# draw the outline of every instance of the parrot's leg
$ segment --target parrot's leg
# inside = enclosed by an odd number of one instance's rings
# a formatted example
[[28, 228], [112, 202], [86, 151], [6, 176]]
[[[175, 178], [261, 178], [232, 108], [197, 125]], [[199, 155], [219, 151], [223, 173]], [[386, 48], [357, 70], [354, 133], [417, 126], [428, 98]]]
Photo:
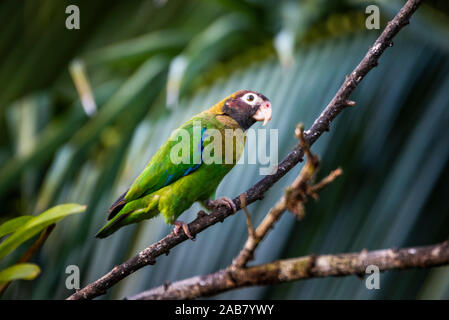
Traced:
[[175, 220], [173, 223], [175, 227], [174, 230], [175, 235], [178, 235], [180, 231], [181, 227], [182, 228], [184, 232], [188, 237], [189, 239], [193, 240], [195, 239], [191, 234], [189, 229], [187, 223], [184, 222], [179, 220]]
[[237, 210], [236, 207], [234, 203], [230, 198], [226, 197], [222, 197], [214, 201], [209, 199], [210, 200], [206, 200], [205, 205], [207, 209], [211, 210], [218, 207], [219, 206], [223, 205], [233, 210], [234, 214]]

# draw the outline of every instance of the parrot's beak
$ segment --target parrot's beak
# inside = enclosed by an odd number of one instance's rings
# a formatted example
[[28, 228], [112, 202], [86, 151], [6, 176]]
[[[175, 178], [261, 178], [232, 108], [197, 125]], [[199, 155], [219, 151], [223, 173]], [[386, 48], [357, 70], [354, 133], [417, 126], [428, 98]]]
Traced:
[[263, 126], [264, 126], [270, 121], [272, 117], [272, 113], [271, 104], [269, 101], [267, 101], [262, 104], [254, 115], [253, 118], [254, 119], [257, 121], [263, 121]]

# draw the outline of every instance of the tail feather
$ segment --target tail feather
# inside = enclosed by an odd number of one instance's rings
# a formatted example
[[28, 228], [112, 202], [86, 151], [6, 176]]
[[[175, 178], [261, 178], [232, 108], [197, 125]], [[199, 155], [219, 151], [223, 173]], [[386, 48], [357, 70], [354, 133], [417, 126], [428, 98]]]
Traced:
[[108, 210], [107, 214], [108, 214], [107, 220], [110, 220], [115, 217], [120, 210], [125, 206], [126, 202], [124, 198], [128, 192], [129, 189], [127, 189], [111, 206]]
[[[119, 202], [123, 201], [119, 199], [116, 204], [111, 207], [114, 214], [105, 226], [99, 230], [95, 237], [99, 238], [104, 238], [110, 235], [122, 227], [129, 224], [139, 222], [143, 220], [152, 218], [159, 213], [158, 207], [159, 195], [151, 195], [130, 202], [126, 205]], [[119, 207], [120, 205], [120, 209], [116, 209]]]
[[119, 214], [121, 215], [116, 216], [100, 229], [95, 236], [98, 238], [105, 238], [107, 237], [123, 226], [120, 222], [128, 216], [128, 214]]

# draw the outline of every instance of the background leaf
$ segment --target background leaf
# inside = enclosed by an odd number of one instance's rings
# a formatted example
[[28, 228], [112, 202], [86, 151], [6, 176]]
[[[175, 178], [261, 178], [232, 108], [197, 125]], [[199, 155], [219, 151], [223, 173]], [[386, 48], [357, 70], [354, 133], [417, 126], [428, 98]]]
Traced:
[[29, 263], [20, 263], [22, 264], [17, 264], [2, 270], [0, 270], [0, 284], [3, 283], [15, 280], [23, 279], [24, 280], [31, 280], [35, 278], [40, 273], [40, 269], [37, 265]]
[[0, 259], [7, 255], [21, 244], [35, 235], [50, 225], [69, 215], [79, 213], [84, 211], [86, 207], [78, 204], [63, 204], [52, 208], [33, 218], [16, 230], [13, 234], [0, 244]]
[[1, 225], [0, 226], [0, 238], [6, 235], [15, 231], [26, 223], [31, 219], [35, 217], [32, 216], [21, 216], [7, 221]]

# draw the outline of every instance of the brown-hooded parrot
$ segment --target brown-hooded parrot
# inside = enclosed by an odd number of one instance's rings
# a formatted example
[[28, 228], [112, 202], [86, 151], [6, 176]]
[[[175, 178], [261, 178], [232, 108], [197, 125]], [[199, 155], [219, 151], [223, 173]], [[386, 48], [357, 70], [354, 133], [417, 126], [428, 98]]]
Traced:
[[[152, 218], [161, 213], [166, 223], [175, 225], [174, 233], [179, 234], [181, 227], [188, 238], [193, 238], [185, 222], [176, 219], [195, 202], [199, 201], [209, 209], [220, 205], [224, 205], [235, 211], [235, 205], [229, 198], [223, 197], [214, 201], [210, 200], [224, 176], [232, 169], [242, 155], [246, 139], [245, 131], [258, 121], [263, 121], [264, 126], [272, 117], [271, 102], [263, 95], [257, 92], [246, 90], [240, 90], [227, 97], [208, 109], [196, 115], [173, 132], [169, 139], [162, 145], [127, 191], [114, 202], [108, 211], [108, 223], [97, 233], [96, 237], [103, 238], [108, 236], [123, 226]], [[237, 138], [231, 138], [231, 156], [225, 159], [226, 154], [229, 150], [229, 141], [226, 145], [226, 135], [239, 134], [243, 137], [239, 142]], [[216, 142], [222, 148], [208, 148], [208, 144], [216, 139], [222, 139]], [[221, 151], [221, 155], [214, 157], [215, 161], [210, 161], [211, 156], [215, 156], [217, 151]], [[207, 162], [206, 153], [209, 157]], [[214, 131], [213, 135], [208, 133]]]

